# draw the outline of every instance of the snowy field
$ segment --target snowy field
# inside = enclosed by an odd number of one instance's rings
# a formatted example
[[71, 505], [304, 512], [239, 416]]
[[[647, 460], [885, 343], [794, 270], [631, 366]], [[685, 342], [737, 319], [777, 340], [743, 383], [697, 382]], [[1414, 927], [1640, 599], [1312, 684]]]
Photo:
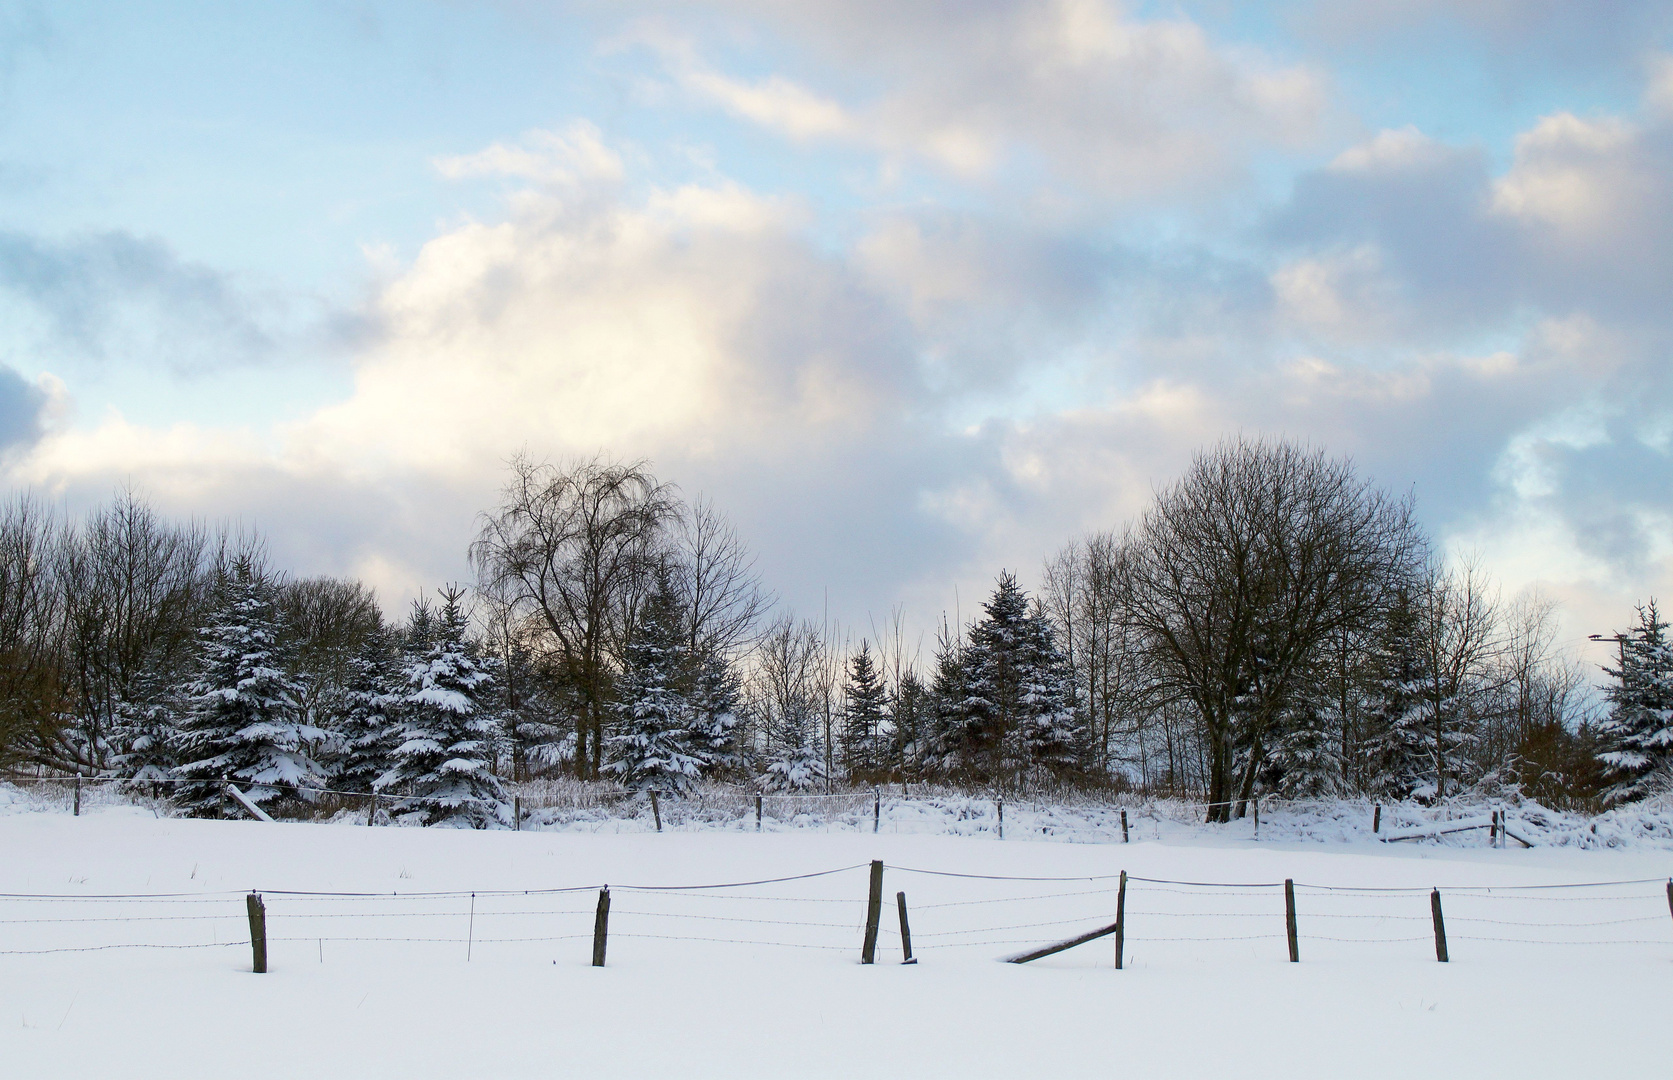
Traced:
[[[237, 1077], [1013, 1077], [1036, 1076], [1436, 1077], [1664, 1075], [1669, 1060], [1663, 1020], [1673, 996], [1673, 925], [1666, 885], [1673, 857], [1658, 841], [1601, 849], [1380, 845], [1346, 825], [1326, 842], [1285, 838], [1281, 822], [1218, 831], [1155, 819], [1136, 821], [1130, 845], [1097, 830], [1044, 831], [1026, 808], [1007, 808], [1008, 838], [926, 832], [905, 806], [891, 811], [873, 836], [867, 814], [826, 825], [648, 831], [639, 822], [517, 833], [174, 820], [137, 807], [93, 803], [80, 818], [11, 796], [0, 800], [0, 892], [65, 898], [0, 900], [0, 1056], [6, 1076]], [[1111, 922], [1118, 871], [1128, 871], [1126, 970], [1116, 971], [1109, 937], [1025, 966], [1002, 963], [1002, 956]], [[884, 860], [886, 904], [876, 966], [858, 964], [870, 859]], [[251, 974], [244, 895], [265, 894], [271, 971]], [[608, 882], [612, 900], [607, 968], [589, 966], [597, 888]], [[1296, 880], [1301, 963], [1287, 963], [1282, 879]], [[1442, 892], [1452, 962], [1435, 962], [1429, 888]], [[918, 965], [901, 966], [895, 892], [907, 893]], [[1625, 882], [1589, 888], [1526, 888], [1574, 882]]]

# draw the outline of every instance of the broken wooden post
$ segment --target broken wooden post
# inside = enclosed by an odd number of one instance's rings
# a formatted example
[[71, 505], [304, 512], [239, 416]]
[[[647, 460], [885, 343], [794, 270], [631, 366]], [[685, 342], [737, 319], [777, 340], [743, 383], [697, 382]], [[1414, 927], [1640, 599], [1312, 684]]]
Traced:
[[601, 887], [596, 909], [593, 942], [592, 966], [599, 967], [605, 966], [610, 899], [608, 885]]
[[259, 894], [252, 892], [247, 897], [247, 911], [249, 919], [254, 973], [267, 973], [267, 941], [264, 903]]
[[862, 950], [861, 964], [873, 964], [875, 960], [875, 949], [879, 928], [882, 893], [883, 865], [882, 860], [873, 860], [870, 865], [870, 877], [866, 921]]
[[1297, 923], [1293, 879], [1285, 879], [1284, 886], [1286, 909], [1286, 929], [1288, 942], [1290, 962], [1299, 962]]
[[1440, 894], [1437, 889], [1432, 889], [1431, 896], [1431, 910], [1435, 940], [1436, 958], [1438, 962], [1447, 963], [1449, 959]]
[[1373, 832], [1376, 833], [1380, 832], [1380, 828], [1381, 806], [1378, 804], [1374, 806], [1373, 825]]
[[903, 964], [916, 964], [917, 962], [912, 953], [907, 904], [904, 892], [897, 892], [897, 902], [900, 924], [900, 931], [903, 953]]
[[1109, 925], [1065, 941], [1006, 958], [1006, 962], [1021, 964], [1045, 957], [1118, 932], [1117, 924]]
[[1122, 831], [1123, 843], [1129, 842], [1128, 819], [1127, 811], [1124, 807], [1120, 813], [1121, 827]]
[[1126, 871], [1122, 870], [1120, 874], [1117, 901], [1117, 910], [1115, 928], [1115, 966], [1118, 971], [1124, 968], [1124, 912], [1127, 877]]
[[658, 833], [662, 832], [662, 827], [659, 808], [658, 793], [656, 790], [650, 790], [649, 795], [655, 824], [655, 828]]

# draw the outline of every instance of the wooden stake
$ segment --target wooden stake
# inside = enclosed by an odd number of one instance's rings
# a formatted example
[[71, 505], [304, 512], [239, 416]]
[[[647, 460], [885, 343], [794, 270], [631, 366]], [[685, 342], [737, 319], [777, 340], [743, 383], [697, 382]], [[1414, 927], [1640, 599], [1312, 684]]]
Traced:
[[1120, 813], [1121, 827], [1122, 829], [1123, 843], [1129, 843], [1128, 818], [1127, 812], [1124, 807]]
[[900, 924], [900, 930], [903, 952], [903, 964], [916, 964], [917, 960], [912, 953], [907, 904], [904, 892], [897, 892], [897, 902]]
[[758, 832], [762, 830], [762, 818], [763, 796], [758, 792], [755, 797], [755, 814]]
[[1258, 841], [1259, 825], [1260, 821], [1259, 814], [1259, 801], [1257, 797], [1253, 802], [1253, 824], [1254, 838]]
[[1498, 847], [1498, 835], [1499, 811], [1495, 809], [1491, 811], [1490, 824], [1490, 847]]
[[375, 825], [378, 806], [378, 796], [374, 791], [370, 797], [368, 816], [366, 823], [368, 827]]
[[522, 816], [521, 800], [520, 796], [514, 796], [513, 804], [514, 818], [514, 831], [520, 831]]
[[473, 891], [470, 896], [470, 904], [467, 937], [467, 963], [471, 960], [472, 952], [474, 941], [474, 907], [475, 895]]
[[[1442, 909], [1441, 897], [1437, 889], [1432, 889], [1431, 896], [1431, 909], [1435, 940], [1436, 958], [1438, 962], [1447, 963], [1449, 959]], [[1673, 883], [1670, 883], [1670, 904], [1673, 904]]]
[[1004, 804], [1002, 799], [996, 800], [997, 814], [997, 831], [998, 839], [1003, 840], [1003, 814]]
[[1376, 833], [1380, 832], [1380, 828], [1381, 806], [1378, 804], [1374, 806], [1373, 827], [1373, 832]]
[[597, 903], [593, 943], [592, 966], [599, 967], [605, 966], [610, 898], [607, 884], [601, 889]]
[[247, 910], [250, 928], [254, 973], [267, 973], [267, 941], [264, 902], [258, 893], [252, 893], [247, 896]]
[[880, 792], [874, 790], [874, 834], [879, 832], [880, 828]]
[[1124, 939], [1125, 935], [1124, 916], [1125, 896], [1127, 880], [1126, 870], [1120, 872], [1118, 890], [1116, 920], [1115, 927], [1115, 966], [1117, 970], [1122, 970], [1124, 965]]
[[870, 876], [866, 922], [862, 951], [861, 964], [873, 964], [875, 960], [875, 949], [879, 928], [882, 893], [883, 865], [882, 860], [873, 860], [870, 865]]
[[1670, 914], [1673, 914], [1673, 878], [1670, 878], [1667, 887], [1667, 891]]
[[662, 830], [657, 790], [651, 790], [649, 794], [656, 830], [659, 834]]
[[1286, 929], [1288, 942], [1290, 963], [1299, 962], [1298, 939], [1294, 888], [1293, 879], [1286, 879], [1284, 885], [1286, 908]]
[[78, 770], [75, 779], [75, 784], [73, 816], [79, 816], [81, 807], [81, 797], [82, 777]]

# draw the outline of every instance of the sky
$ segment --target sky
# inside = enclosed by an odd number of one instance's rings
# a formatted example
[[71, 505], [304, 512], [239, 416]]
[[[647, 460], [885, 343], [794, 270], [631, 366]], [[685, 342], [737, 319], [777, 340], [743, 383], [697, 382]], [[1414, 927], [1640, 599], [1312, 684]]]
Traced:
[[1126, 523], [1204, 447], [1237, 434], [1292, 438], [1353, 459], [1366, 478], [1411, 495], [1439, 550], [1478, 558], [1510, 596], [1531, 589], [1562, 603], [1564, 643], [1628, 626], [1634, 603], [1673, 594], [1673, 5], [1629, 0], [1364, 0], [1123, 4], [1101, 0], [814, 0], [184, 3], [0, 0], [0, 466], [6, 486], [84, 510], [130, 484], [167, 512], [256, 526], [292, 573], [358, 575], [395, 611], [420, 592], [470, 575], [464, 552], [515, 454], [649, 459], [658, 475], [730, 515], [786, 608], [869, 632], [898, 607], [920, 632], [946, 613], [970, 616], [1003, 567], [1035, 583], [1042, 561], [1074, 536]]

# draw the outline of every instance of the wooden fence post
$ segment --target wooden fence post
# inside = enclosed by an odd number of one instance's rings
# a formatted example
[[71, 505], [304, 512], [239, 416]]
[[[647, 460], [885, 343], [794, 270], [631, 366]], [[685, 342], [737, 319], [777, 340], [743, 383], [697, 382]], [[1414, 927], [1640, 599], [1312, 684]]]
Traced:
[[755, 814], [758, 833], [762, 829], [763, 796], [758, 792], [755, 797]]
[[1286, 929], [1288, 942], [1290, 962], [1299, 962], [1297, 923], [1293, 879], [1285, 879], [1284, 886], [1286, 909]]
[[1003, 798], [996, 800], [997, 816], [997, 833], [998, 839], [1003, 840], [1003, 811], [1004, 807]]
[[1667, 888], [1667, 892], [1670, 914], [1673, 914], [1673, 878], [1670, 877]]
[[1122, 970], [1124, 965], [1124, 940], [1125, 932], [1124, 917], [1125, 897], [1127, 881], [1127, 874], [1124, 869], [1120, 874], [1118, 889], [1115, 937], [1115, 966], [1116, 970]]
[[1499, 811], [1496, 809], [1492, 809], [1490, 817], [1490, 847], [1498, 847]]
[[649, 793], [652, 810], [655, 823], [655, 828], [658, 833], [662, 832], [662, 827], [659, 808], [658, 793], [656, 790], [651, 790]]
[[907, 904], [904, 892], [897, 892], [897, 902], [900, 924], [900, 930], [903, 952], [903, 964], [916, 964], [917, 960], [912, 953]]
[[880, 829], [880, 792], [874, 789], [874, 834], [878, 833]]
[[247, 910], [250, 928], [254, 973], [267, 973], [267, 940], [264, 903], [259, 894], [251, 892], [247, 897]]
[[608, 885], [601, 888], [597, 904], [593, 941], [592, 966], [599, 967], [605, 966], [610, 898]]
[[522, 817], [521, 796], [514, 796], [513, 805], [514, 827], [514, 831], [520, 831]]
[[75, 779], [74, 801], [73, 816], [79, 816], [81, 807], [81, 799], [82, 777], [78, 769]]
[[872, 860], [870, 867], [870, 877], [865, 932], [863, 942], [861, 964], [873, 964], [875, 960], [875, 949], [879, 928], [882, 893], [883, 865], [882, 860]]
[[1373, 830], [1374, 834], [1380, 832], [1381, 805], [1377, 803], [1374, 807], [1373, 826]]
[[1124, 807], [1120, 813], [1121, 827], [1122, 829], [1123, 843], [1129, 842], [1128, 819], [1127, 811]]
[[368, 827], [375, 825], [378, 806], [378, 796], [376, 792], [373, 792], [370, 797], [367, 822], [366, 823]]
[[1431, 909], [1435, 940], [1436, 960], [1443, 963], [1449, 962], [1448, 950], [1445, 932], [1441, 898], [1438, 889], [1432, 889], [1431, 896]]

